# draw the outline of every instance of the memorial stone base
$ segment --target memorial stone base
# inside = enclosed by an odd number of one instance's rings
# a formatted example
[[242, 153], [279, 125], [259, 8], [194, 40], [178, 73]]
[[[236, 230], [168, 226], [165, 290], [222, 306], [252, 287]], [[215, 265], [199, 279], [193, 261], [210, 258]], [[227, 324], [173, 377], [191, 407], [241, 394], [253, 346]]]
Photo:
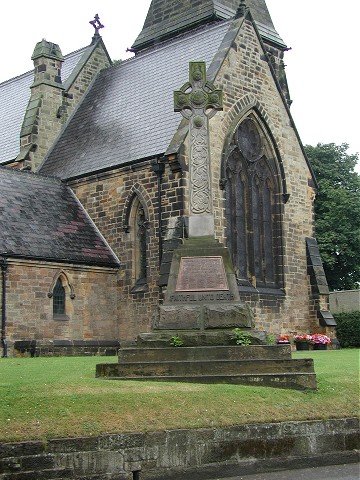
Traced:
[[[159, 306], [153, 320], [153, 331], [139, 335], [135, 345], [120, 348], [118, 364], [97, 364], [96, 376], [109, 379], [171, 381], [202, 383], [226, 383], [301, 389], [316, 389], [316, 378], [312, 359], [292, 359], [290, 346], [266, 346], [266, 333], [255, 331], [253, 314], [249, 306], [240, 302], [235, 276], [232, 269], [230, 256], [227, 249], [211, 237], [199, 237], [185, 240], [173, 253], [167, 288], [163, 304]], [[235, 345], [232, 333], [233, 328], [243, 328], [251, 337], [251, 345], [246, 346]], [[181, 346], [175, 346], [171, 337], [181, 340]]]
[[196, 237], [198, 238], [185, 239], [183, 244], [174, 251], [171, 266], [168, 283], [163, 305], [160, 305], [154, 317], [153, 326], [155, 330], [167, 329], [186, 330], [192, 329], [199, 330], [232, 328], [254, 328], [254, 319], [253, 314], [249, 306], [240, 302], [235, 275], [232, 268], [229, 250], [212, 237]]

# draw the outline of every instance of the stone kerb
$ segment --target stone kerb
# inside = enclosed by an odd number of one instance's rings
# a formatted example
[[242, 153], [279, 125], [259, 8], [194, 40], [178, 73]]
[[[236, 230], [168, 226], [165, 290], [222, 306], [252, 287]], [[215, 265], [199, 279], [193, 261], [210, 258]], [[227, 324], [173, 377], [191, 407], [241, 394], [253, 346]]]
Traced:
[[181, 429], [168, 431], [141, 433], [137, 432], [105, 435], [95, 438], [80, 438], [52, 439], [44, 443], [39, 441], [14, 443], [4, 443], [0, 445], [0, 480], [23, 480], [27, 479], [48, 480], [48, 478], [106, 480], [131, 480], [135, 479], [148, 480], [187, 480], [191, 478], [195, 480], [237, 475], [278, 469], [357, 462], [359, 443], [359, 418], [345, 418], [321, 421], [285, 422], [262, 424], [249, 424], [220, 428], [207, 428], [192, 430]]

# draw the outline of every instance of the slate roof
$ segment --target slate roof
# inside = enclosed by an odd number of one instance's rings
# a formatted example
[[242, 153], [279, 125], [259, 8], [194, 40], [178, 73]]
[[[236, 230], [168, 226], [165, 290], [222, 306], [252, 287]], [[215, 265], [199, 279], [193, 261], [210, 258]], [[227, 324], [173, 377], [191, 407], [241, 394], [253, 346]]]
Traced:
[[85, 96], [56, 143], [50, 151], [39, 171], [45, 174], [67, 179], [161, 154], [165, 152], [182, 118], [180, 114], [173, 111], [173, 91], [179, 89], [188, 79], [189, 61], [204, 60], [208, 67], [219, 48], [229, 26], [229, 20], [210, 26], [198, 29], [147, 50], [122, 63], [101, 71]]
[[60, 180], [32, 173], [0, 167], [0, 255], [6, 253], [8, 257], [16, 257], [72, 263], [113, 267], [119, 267], [118, 260], [80, 204], [69, 187], [65, 186]]
[[[12, 161], [16, 158], [20, 150], [20, 142], [19, 137], [22, 124], [30, 96], [30, 87], [34, 80], [34, 72], [32, 70], [19, 76], [15, 77], [0, 84], [0, 118], [1, 124], [0, 147], [0, 164]], [[84, 55], [90, 47], [86, 47], [69, 54], [64, 57], [64, 61], [62, 69], [62, 81], [63, 85], [69, 77]]]
[[[132, 46], [136, 52], [158, 41], [175, 35], [183, 31], [191, 29], [195, 26], [219, 19], [228, 19], [234, 17], [241, 0], [183, 0], [180, 2], [174, 2], [174, 0], [152, 0], [143, 28]], [[246, 0], [246, 4], [249, 8], [257, 26], [260, 34], [264, 40], [283, 48], [287, 47], [274, 27], [265, 0]]]

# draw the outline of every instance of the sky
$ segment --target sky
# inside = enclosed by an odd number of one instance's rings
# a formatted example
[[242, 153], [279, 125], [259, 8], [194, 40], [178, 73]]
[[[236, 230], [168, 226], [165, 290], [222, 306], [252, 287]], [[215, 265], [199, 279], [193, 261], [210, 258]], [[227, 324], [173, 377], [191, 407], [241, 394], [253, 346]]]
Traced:
[[[286, 72], [292, 101], [291, 112], [303, 144], [315, 145], [319, 143], [349, 144], [348, 153], [360, 152], [360, 138], [358, 113], [360, 105], [358, 38], [355, 38], [359, 24], [360, 5], [357, 0], [266, 0], [275, 28], [290, 49], [285, 55]], [[43, 38], [59, 45], [64, 55], [90, 44], [94, 29], [89, 23], [97, 12], [104, 27], [100, 32], [111, 58], [115, 60], [129, 58], [133, 54], [126, 52], [141, 31], [151, 0], [65, 0], [55, 3], [44, 0], [33, 2], [18, 0], [2, 4], [2, 20], [1, 24], [2, 38], [0, 83], [33, 69], [31, 57], [35, 44]], [[360, 174], [360, 163], [356, 168]]]

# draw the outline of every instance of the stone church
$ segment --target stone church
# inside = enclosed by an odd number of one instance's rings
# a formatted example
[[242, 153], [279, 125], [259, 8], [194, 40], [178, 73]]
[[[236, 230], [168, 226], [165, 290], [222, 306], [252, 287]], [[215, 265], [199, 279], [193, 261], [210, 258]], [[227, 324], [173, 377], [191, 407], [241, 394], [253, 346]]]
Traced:
[[[333, 336], [334, 321], [328, 308], [328, 290], [314, 234], [313, 204], [317, 185], [290, 112], [291, 101], [284, 67], [285, 43], [276, 30], [264, 0], [151, 0], [144, 25], [132, 46], [134, 57], [113, 65], [99, 32], [102, 26], [97, 15], [92, 22], [95, 32], [90, 45], [64, 57], [58, 45], [42, 39], [33, 50], [34, 70], [0, 84], [1, 145], [0, 152], [0, 186], [1, 344], [4, 356], [28, 352], [43, 355], [68, 354], [112, 354], [120, 344], [133, 344], [140, 333], [159, 331], [170, 333], [188, 330], [201, 332], [239, 327], [273, 334], [326, 332]], [[174, 275], [184, 275], [184, 266], [174, 265], [181, 260], [197, 258], [201, 263], [189, 262], [190, 276], [205, 272], [195, 287], [188, 278], [177, 284]], [[214, 307], [218, 313], [241, 305], [247, 319], [230, 314], [217, 321], [202, 311]], [[208, 259], [220, 259], [227, 273], [222, 278], [220, 264]], [[202, 82], [202, 92], [191, 91], [195, 82]], [[205, 158], [206, 167], [196, 165]]]

